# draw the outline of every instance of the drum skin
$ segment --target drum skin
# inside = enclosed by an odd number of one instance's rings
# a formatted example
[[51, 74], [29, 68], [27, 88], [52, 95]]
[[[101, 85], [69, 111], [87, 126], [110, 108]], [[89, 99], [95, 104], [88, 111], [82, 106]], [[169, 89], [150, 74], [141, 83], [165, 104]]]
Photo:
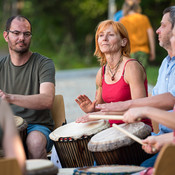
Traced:
[[[142, 145], [141, 145], [130, 138], [116, 129], [112, 127], [100, 132], [93, 136], [88, 144], [88, 150], [92, 152], [97, 165], [110, 165], [114, 164], [125, 165], [139, 165], [145, 160], [152, 156], [151, 155], [146, 153], [142, 148]], [[151, 133], [151, 127], [141, 122], [138, 123], [125, 125], [127, 124], [122, 124], [121, 126], [127, 129], [129, 129], [129, 132], [133, 132], [134, 134], [142, 139], [143, 139], [150, 135]]]
[[54, 142], [55, 148], [63, 168], [71, 168], [75, 167], [92, 166], [94, 163], [94, 159], [92, 153], [88, 150], [87, 145], [89, 141], [92, 136], [100, 131], [109, 127], [109, 123], [106, 121], [102, 120], [100, 121], [96, 121], [84, 123], [78, 123], [72, 122], [66, 125], [60, 127], [53, 131], [49, 136]]
[[29, 159], [31, 160], [26, 160], [26, 166], [27, 172], [26, 170], [26, 175], [57, 175], [58, 171], [58, 168], [55, 166], [54, 165], [51, 161], [44, 159]]
[[136, 166], [117, 165], [102, 165], [100, 166], [87, 167], [79, 168], [75, 169], [73, 175], [123, 175], [132, 174], [138, 172], [139, 172], [145, 169], [144, 167]]

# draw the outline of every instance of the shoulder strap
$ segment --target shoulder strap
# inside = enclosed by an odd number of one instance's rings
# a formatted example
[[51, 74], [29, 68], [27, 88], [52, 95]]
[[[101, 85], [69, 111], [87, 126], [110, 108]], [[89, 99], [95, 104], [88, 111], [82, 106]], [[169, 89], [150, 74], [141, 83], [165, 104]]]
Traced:
[[129, 61], [138, 61], [135, 59], [131, 59], [127, 60], [124, 66], [122, 76], [124, 76], [125, 69], [126, 65]]

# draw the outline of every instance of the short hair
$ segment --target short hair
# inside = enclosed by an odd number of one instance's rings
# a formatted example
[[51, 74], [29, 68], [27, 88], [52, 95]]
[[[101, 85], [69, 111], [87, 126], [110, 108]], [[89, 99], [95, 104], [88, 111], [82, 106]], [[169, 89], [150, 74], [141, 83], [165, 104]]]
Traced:
[[170, 21], [172, 25], [172, 29], [175, 25], [175, 6], [171, 6], [167, 8], [163, 11], [163, 15], [167, 14], [165, 13], [170, 13]]
[[30, 25], [31, 33], [32, 31], [32, 27], [31, 23], [29, 19], [21, 15], [15, 15], [17, 16], [13, 16], [8, 19], [6, 23], [6, 26], [5, 31], [6, 31], [10, 30], [11, 24], [14, 19], [18, 19], [19, 20], [23, 19], [28, 21]]
[[99, 33], [106, 29], [107, 27], [111, 25], [113, 28], [116, 34], [119, 34], [122, 39], [125, 38], [127, 39], [127, 42], [125, 46], [121, 48], [121, 54], [125, 56], [130, 57], [130, 42], [127, 30], [126, 29], [122, 23], [111, 20], [107, 20], [100, 22], [97, 28], [97, 30], [95, 36], [95, 44], [96, 48], [94, 54], [94, 55], [98, 57], [101, 65], [102, 66], [106, 64], [106, 58], [104, 53], [102, 53], [99, 47], [98, 43], [98, 39]]

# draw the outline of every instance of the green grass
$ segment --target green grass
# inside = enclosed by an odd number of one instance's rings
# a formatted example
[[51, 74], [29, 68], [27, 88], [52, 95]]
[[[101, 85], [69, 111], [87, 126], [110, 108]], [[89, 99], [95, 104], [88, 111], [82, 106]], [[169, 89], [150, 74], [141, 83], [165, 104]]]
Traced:
[[147, 73], [147, 75], [148, 83], [154, 86], [156, 84], [158, 75], [159, 66], [149, 66], [146, 71]]

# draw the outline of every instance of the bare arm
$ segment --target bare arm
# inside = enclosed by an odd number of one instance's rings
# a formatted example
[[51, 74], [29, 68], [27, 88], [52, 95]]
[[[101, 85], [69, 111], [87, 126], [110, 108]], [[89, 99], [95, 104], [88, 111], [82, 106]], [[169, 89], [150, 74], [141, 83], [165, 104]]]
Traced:
[[166, 93], [149, 97], [142, 98], [138, 99], [130, 100], [124, 102], [120, 102], [105, 104], [97, 105], [98, 109], [100, 109], [105, 112], [111, 111], [112, 112], [124, 112], [130, 108], [135, 107], [141, 107], [146, 106], [155, 107], [160, 109], [169, 110], [173, 109], [173, 107], [175, 103], [175, 98], [170, 92]]
[[150, 51], [150, 61], [151, 61], [155, 60], [155, 39], [154, 32], [152, 28], [149, 28], [147, 31], [149, 43]]
[[163, 110], [157, 109], [159, 108], [147, 107], [140, 107], [136, 108], [133, 108], [128, 110], [124, 115], [124, 121], [128, 123], [136, 122], [139, 118], [149, 118], [168, 127], [169, 128], [175, 129], [175, 112], [168, 112]]
[[146, 91], [144, 83], [146, 78], [146, 75], [143, 68], [138, 62], [134, 61], [131, 61], [127, 63], [125, 70], [124, 78], [127, 83], [129, 84], [131, 93], [131, 98], [134, 99], [145, 97], [146, 97]]
[[26, 160], [24, 149], [20, 138], [17, 131], [15, 123], [13, 119], [13, 115], [11, 110], [7, 103], [5, 101], [1, 101], [0, 108], [0, 124], [3, 131], [3, 148], [5, 155], [5, 157], [12, 158], [16, 158], [18, 162], [23, 173], [24, 175], [25, 173], [25, 168], [26, 170], [25, 162], [25, 158]]
[[25, 95], [11, 94], [7, 94], [4, 92], [0, 90], [0, 96], [1, 98], [6, 100], [10, 103], [26, 108], [31, 109], [39, 110], [46, 109], [50, 109], [52, 106], [54, 98], [55, 92], [55, 87], [53, 83], [47, 82], [45, 82], [40, 85], [40, 92], [39, 94], [31, 95]]

